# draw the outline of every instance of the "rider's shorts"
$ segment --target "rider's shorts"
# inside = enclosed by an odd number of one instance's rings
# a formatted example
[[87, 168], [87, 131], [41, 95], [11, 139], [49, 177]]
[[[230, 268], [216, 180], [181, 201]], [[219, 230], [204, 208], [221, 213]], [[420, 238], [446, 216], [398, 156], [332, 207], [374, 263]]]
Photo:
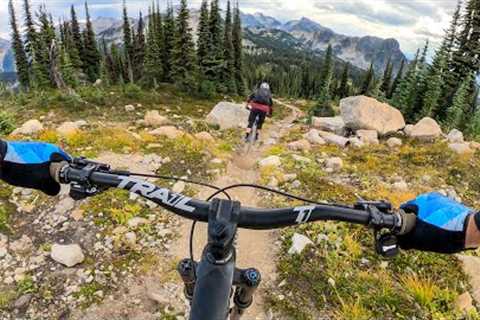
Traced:
[[261, 130], [266, 117], [266, 112], [256, 109], [252, 109], [248, 120], [248, 128], [252, 128], [254, 124], [257, 117], [258, 115], [258, 118], [257, 129]]

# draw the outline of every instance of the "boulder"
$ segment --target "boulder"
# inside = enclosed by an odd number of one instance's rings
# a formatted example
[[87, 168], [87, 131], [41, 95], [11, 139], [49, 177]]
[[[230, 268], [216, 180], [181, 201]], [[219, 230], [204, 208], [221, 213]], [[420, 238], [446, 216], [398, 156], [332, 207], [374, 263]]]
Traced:
[[468, 291], [458, 296], [455, 302], [456, 309], [459, 311], [464, 312], [468, 312], [476, 308], [473, 305], [473, 299], [469, 292]]
[[357, 130], [356, 135], [364, 144], [379, 144], [378, 136], [378, 132], [375, 130]]
[[405, 133], [411, 138], [416, 139], [422, 141], [430, 141], [434, 140], [442, 135], [442, 131], [438, 123], [434, 119], [427, 117], [425, 117]]
[[59, 135], [64, 137], [69, 136], [78, 132], [80, 128], [80, 127], [77, 123], [73, 122], [63, 122], [56, 130], [56, 131]]
[[403, 116], [399, 110], [385, 103], [380, 102], [372, 98], [364, 96], [356, 96], [343, 99], [340, 102], [341, 115], [345, 123], [345, 127], [356, 131], [361, 129], [370, 130], [376, 130], [379, 135], [384, 135], [397, 132], [405, 127], [405, 121]]
[[219, 102], [207, 116], [206, 119], [207, 123], [214, 125], [218, 125], [222, 130], [227, 129], [241, 127], [246, 127], [248, 120], [249, 115], [249, 111], [245, 108], [244, 104], [236, 104], [228, 102]]
[[342, 117], [338, 116], [336, 117], [313, 117], [312, 119], [312, 123], [313, 127], [321, 130], [334, 133], [338, 135], [343, 135], [345, 132], [345, 123]]
[[469, 143], [453, 143], [449, 144], [449, 149], [460, 155], [474, 153], [474, 150], [471, 148]]
[[326, 171], [330, 172], [334, 172], [339, 171], [343, 168], [343, 161], [341, 158], [335, 157], [333, 157], [326, 160], [325, 165]]
[[308, 133], [304, 134], [304, 138], [312, 144], [315, 145], [322, 145], [326, 144], [325, 140], [320, 136], [319, 131], [315, 129], [311, 129]]
[[258, 163], [260, 168], [274, 166], [272, 167], [277, 167], [281, 166], [281, 159], [277, 156], [272, 155], [259, 161], [259, 163]]
[[473, 141], [471, 142], [470, 143], [470, 147], [474, 150], [480, 150], [480, 143]]
[[41, 122], [35, 119], [26, 122], [19, 128], [15, 129], [12, 133], [12, 135], [31, 135], [43, 130], [44, 128]]
[[149, 134], [156, 136], [165, 136], [171, 139], [174, 139], [184, 135], [184, 132], [180, 130], [173, 126], [164, 126], [149, 132]]
[[314, 244], [310, 239], [303, 235], [296, 233], [295, 233], [292, 238], [292, 244], [288, 252], [290, 255], [297, 254], [301, 254], [307, 245], [312, 245]]
[[448, 142], [453, 143], [464, 143], [464, 136], [462, 132], [456, 129], [454, 129], [450, 131], [450, 132], [447, 136], [447, 138]]
[[52, 246], [50, 255], [53, 260], [62, 264], [68, 267], [72, 267], [84, 261], [85, 257], [80, 246], [77, 244], [68, 245], [64, 245], [54, 244]]
[[335, 134], [323, 131], [319, 131], [319, 135], [324, 139], [327, 144], [331, 144], [336, 145], [342, 148], [344, 148], [350, 145], [350, 140], [344, 137], [336, 135]]
[[390, 148], [394, 148], [402, 146], [403, 143], [401, 139], [393, 137], [391, 138], [389, 138], [386, 143]]
[[195, 136], [198, 140], [200, 140], [208, 142], [214, 142], [215, 140], [211, 134], [207, 132], [199, 132], [201, 133], [196, 133]]
[[350, 145], [355, 148], [361, 148], [365, 146], [365, 143], [357, 137], [353, 137], [348, 139]]
[[287, 146], [288, 148], [289, 149], [293, 151], [308, 151], [311, 149], [311, 145], [309, 141], [305, 139], [300, 140], [289, 143]]
[[406, 125], [403, 131], [407, 136], [410, 136], [414, 127], [414, 125], [409, 124], [407, 125]]
[[147, 111], [144, 118], [145, 124], [145, 125], [154, 127], [163, 126], [169, 124], [169, 120], [165, 116], [161, 116], [157, 110], [153, 110], [151, 111]]

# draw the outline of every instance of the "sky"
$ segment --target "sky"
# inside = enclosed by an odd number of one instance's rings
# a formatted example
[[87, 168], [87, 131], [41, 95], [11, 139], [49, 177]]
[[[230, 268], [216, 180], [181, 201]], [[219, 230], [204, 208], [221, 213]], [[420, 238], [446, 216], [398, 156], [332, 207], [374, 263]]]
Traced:
[[[241, 10], [248, 13], [260, 12], [274, 17], [283, 22], [305, 16], [339, 33], [354, 36], [361, 36], [370, 35], [385, 38], [395, 38], [400, 42], [402, 50], [411, 58], [417, 48], [421, 47], [428, 38], [434, 47], [438, 45], [445, 30], [448, 26], [456, 4], [456, 0], [238, 0]], [[62, 17], [68, 14], [68, 7], [72, 4], [76, 6], [79, 17], [83, 17], [83, 6], [84, 0], [29, 0], [34, 7], [45, 4], [48, 10], [53, 13], [55, 17]], [[92, 17], [120, 17], [122, 8], [122, 0], [89, 0], [89, 5]], [[0, 37], [7, 38], [9, 33], [8, 20], [8, 0], [0, 0]], [[130, 15], [135, 16], [141, 10], [145, 13], [152, 0], [127, 0]], [[23, 0], [13, 0], [18, 14], [20, 14]], [[189, 0], [190, 6], [196, 8], [200, 6], [201, 0]], [[163, 9], [166, 5], [166, 0], [158, 0]], [[172, 0], [174, 6], [180, 0]], [[227, 0], [220, 0], [224, 6]]]

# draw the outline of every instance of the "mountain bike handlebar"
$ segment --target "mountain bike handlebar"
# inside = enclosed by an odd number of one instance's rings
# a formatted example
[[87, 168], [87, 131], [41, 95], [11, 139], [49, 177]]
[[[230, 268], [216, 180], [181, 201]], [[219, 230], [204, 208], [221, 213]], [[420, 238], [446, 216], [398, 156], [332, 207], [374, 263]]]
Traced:
[[[209, 218], [210, 203], [185, 196], [157, 186], [144, 180], [132, 178], [128, 171], [112, 171], [108, 165], [96, 163], [80, 158], [70, 163], [52, 163], [50, 170], [52, 176], [58, 183], [71, 185], [71, 197], [79, 199], [89, 197], [109, 188], [120, 188], [139, 195], [157, 204], [167, 210], [185, 218], [196, 221], [208, 222]], [[349, 207], [333, 205], [307, 205], [288, 208], [264, 209], [241, 207], [237, 223], [239, 228], [263, 230], [281, 228], [306, 223], [325, 220], [340, 221], [369, 226], [377, 230], [387, 229], [396, 235], [406, 234], [414, 228], [416, 219], [411, 215], [401, 211], [393, 212], [390, 205], [384, 202], [360, 202], [353, 207]]]

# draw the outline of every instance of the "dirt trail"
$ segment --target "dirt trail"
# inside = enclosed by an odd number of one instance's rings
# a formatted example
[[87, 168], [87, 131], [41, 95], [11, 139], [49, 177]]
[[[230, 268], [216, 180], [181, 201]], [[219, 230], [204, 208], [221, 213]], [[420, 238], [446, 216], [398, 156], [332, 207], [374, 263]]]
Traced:
[[[276, 248], [274, 244], [276, 237], [275, 231], [264, 231], [240, 230], [237, 239], [237, 266], [241, 268], [254, 267], [262, 272], [263, 284], [255, 298], [254, 303], [246, 315], [244, 319], [265, 319], [265, 314], [263, 307], [263, 299], [266, 293], [265, 284], [273, 280], [275, 276], [275, 258]], [[264, 143], [272, 139], [276, 141], [287, 132], [289, 127], [300, 114], [300, 110], [276, 100], [276, 103], [284, 105], [292, 111], [290, 115], [284, 119], [267, 127], [262, 133], [260, 138], [261, 142], [260, 146], [251, 150], [247, 158], [238, 153], [233, 160], [227, 164], [226, 172], [220, 176], [213, 184], [219, 187], [225, 187], [233, 184], [244, 183], [254, 183], [259, 179], [256, 164], [269, 146]], [[172, 255], [179, 259], [189, 256], [188, 242], [191, 224], [183, 221], [179, 231], [181, 237], [172, 247]], [[260, 199], [256, 191], [250, 188], [241, 188], [229, 192], [233, 199], [238, 201], [247, 206], [259, 206]], [[195, 258], [198, 259], [207, 240], [207, 229], [206, 224], [201, 223], [197, 225], [194, 241]], [[199, 192], [198, 197], [205, 200], [212, 192], [211, 188], [202, 188]]]

